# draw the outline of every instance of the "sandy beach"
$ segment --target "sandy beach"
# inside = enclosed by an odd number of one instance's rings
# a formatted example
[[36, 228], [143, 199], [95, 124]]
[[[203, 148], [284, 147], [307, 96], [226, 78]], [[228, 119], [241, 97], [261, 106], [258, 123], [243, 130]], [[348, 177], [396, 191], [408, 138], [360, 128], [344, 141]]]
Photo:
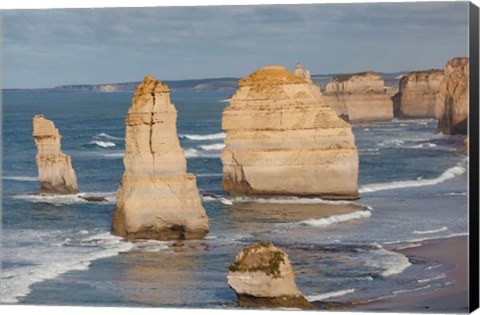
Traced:
[[411, 259], [417, 257], [455, 265], [454, 269], [446, 273], [447, 278], [452, 282], [452, 285], [428, 294], [409, 297], [392, 297], [365, 303], [356, 303], [347, 307], [354, 311], [405, 312], [409, 312], [422, 313], [426, 312], [437, 313], [468, 313], [468, 249], [468, 240], [466, 236], [458, 238], [439, 240], [427, 242], [418, 247], [414, 247], [397, 250]]

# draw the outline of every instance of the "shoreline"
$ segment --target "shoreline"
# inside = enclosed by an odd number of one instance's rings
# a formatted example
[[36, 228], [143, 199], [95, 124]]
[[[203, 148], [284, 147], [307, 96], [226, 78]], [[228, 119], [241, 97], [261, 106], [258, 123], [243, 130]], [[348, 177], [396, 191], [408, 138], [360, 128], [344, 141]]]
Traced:
[[429, 293], [413, 296], [387, 297], [383, 299], [372, 301], [356, 301], [348, 303], [338, 309], [355, 311], [382, 312], [447, 313], [468, 313], [469, 306], [468, 261], [468, 236], [460, 236], [451, 238], [426, 241], [419, 246], [400, 249], [394, 251], [401, 253], [409, 258], [419, 257], [444, 263], [456, 265], [453, 269], [445, 273], [452, 285]]

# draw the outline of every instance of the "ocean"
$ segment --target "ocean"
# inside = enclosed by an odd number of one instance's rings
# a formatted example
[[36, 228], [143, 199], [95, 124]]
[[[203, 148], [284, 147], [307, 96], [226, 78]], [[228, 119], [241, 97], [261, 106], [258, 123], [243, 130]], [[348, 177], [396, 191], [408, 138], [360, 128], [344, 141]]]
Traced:
[[[1, 303], [12, 304], [106, 306], [237, 308], [235, 293], [227, 285], [228, 266], [243, 247], [259, 241], [270, 241], [288, 254], [294, 269], [297, 286], [310, 301], [343, 302], [422, 294], [452, 285], [444, 274], [455, 266], [416, 257], [407, 257], [394, 250], [417, 245], [426, 240], [468, 235], [468, 158], [456, 150], [462, 146], [463, 137], [436, 134], [437, 121], [433, 119], [412, 119], [353, 126], [360, 157], [359, 188], [361, 199], [353, 201], [331, 201], [290, 197], [269, 199], [253, 198], [229, 199], [221, 189], [222, 169], [220, 155], [225, 135], [221, 129], [221, 116], [231, 92], [172, 92], [171, 98], [178, 111], [177, 129], [181, 144], [185, 151], [189, 172], [196, 174], [204, 206], [209, 218], [210, 232], [204, 240], [186, 241], [184, 247], [174, 247], [173, 243], [147, 240], [132, 244], [110, 234], [111, 220], [115, 205], [115, 196], [123, 171], [124, 121], [133, 93], [39, 93], [5, 92], [3, 96], [2, 129], [3, 134], [1, 260]], [[32, 136], [32, 117], [40, 113], [54, 121], [62, 136], [62, 150], [70, 155], [77, 174], [80, 194], [105, 196], [108, 201], [101, 203], [86, 202], [77, 196], [32, 196], [39, 188], [35, 159], [36, 149]]]

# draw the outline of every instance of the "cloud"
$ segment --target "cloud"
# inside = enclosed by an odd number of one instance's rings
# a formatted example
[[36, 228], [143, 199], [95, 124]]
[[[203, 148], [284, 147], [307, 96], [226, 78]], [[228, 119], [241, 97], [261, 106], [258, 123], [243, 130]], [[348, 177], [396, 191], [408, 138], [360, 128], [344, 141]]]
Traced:
[[313, 73], [326, 72], [345, 72], [370, 69], [380, 71], [390, 71], [406, 69], [441, 67], [450, 57], [467, 54], [468, 2], [442, 3], [397, 3], [229, 6], [90, 9], [6, 11], [3, 16], [4, 72], [4, 87], [46, 86], [75, 83], [93, 83], [133, 81], [147, 73], [161, 73], [163, 79], [177, 79], [222, 76], [243, 76], [263, 65], [276, 63], [291, 67], [298, 61], [305, 63]]

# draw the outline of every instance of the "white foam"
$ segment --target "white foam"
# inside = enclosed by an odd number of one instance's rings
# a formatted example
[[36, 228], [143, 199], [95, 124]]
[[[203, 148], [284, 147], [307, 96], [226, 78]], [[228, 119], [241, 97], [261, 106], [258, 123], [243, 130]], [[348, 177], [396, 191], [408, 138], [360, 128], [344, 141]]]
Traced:
[[93, 137], [93, 138], [98, 139], [102, 139], [119, 140], [124, 140], [124, 138], [116, 137], [110, 135], [106, 133], [103, 132], [98, 134], [94, 136]]
[[85, 192], [83, 193], [74, 194], [70, 195], [38, 194], [37, 195], [31, 194], [27, 194], [15, 195], [11, 198], [16, 199], [21, 199], [29, 201], [36, 203], [49, 203], [55, 205], [68, 205], [82, 203], [96, 203], [94, 202], [86, 200], [80, 197], [92, 196], [93, 197], [104, 197], [108, 200], [100, 203], [108, 203], [110, 204], [115, 203], [116, 197], [116, 192], [93, 192], [91, 193]]
[[444, 171], [439, 177], [431, 179], [424, 179], [420, 178], [416, 180], [397, 181], [386, 183], [367, 184], [359, 188], [359, 193], [367, 193], [385, 190], [415, 187], [425, 186], [438, 184], [455, 177], [464, 174], [466, 170], [463, 166], [458, 165]]
[[[96, 235], [90, 239], [96, 239], [95, 244], [90, 246], [72, 246], [70, 241], [65, 240], [65, 244], [70, 246], [57, 246], [49, 240], [60, 235], [54, 231], [45, 231], [43, 235], [41, 231], [31, 230], [10, 230], [5, 232], [1, 235], [7, 243], [10, 244], [10, 248], [4, 248], [3, 253], [5, 255], [4, 260], [22, 261], [32, 265], [9, 268], [4, 268], [0, 276], [0, 301], [3, 303], [17, 303], [19, 298], [27, 296], [30, 292], [30, 286], [48, 279], [52, 279], [64, 273], [74, 270], [83, 270], [87, 269], [91, 262], [98, 259], [114, 256], [121, 252], [128, 251], [134, 246], [129, 243], [121, 241], [121, 238], [113, 236], [107, 232]], [[13, 245], [22, 240], [37, 243], [33, 246], [26, 247], [21, 251]]]
[[187, 158], [201, 157], [206, 158], [219, 158], [220, 156], [220, 152], [216, 151], [212, 153], [210, 152], [204, 152], [191, 148], [189, 148], [184, 151], [186, 159]]
[[228, 205], [233, 205], [233, 202], [230, 200], [224, 197], [220, 197], [207, 195], [208, 196], [202, 196], [202, 201], [207, 202], [219, 201], [223, 204]]
[[224, 175], [221, 173], [208, 173], [204, 174], [196, 174], [197, 177], [221, 177]]
[[442, 279], [446, 278], [446, 275], [442, 273], [442, 274], [439, 275], [432, 278], [422, 279], [417, 280], [418, 283], [422, 283], [429, 282], [440, 279]]
[[432, 236], [421, 238], [412, 239], [404, 241], [395, 241], [383, 242], [383, 244], [388, 245], [400, 244], [405, 243], [417, 243], [426, 241], [442, 239], [446, 239], [458, 237], [468, 236], [470, 234], [467, 232], [463, 232], [459, 233], [454, 233], [447, 235], [440, 235]]
[[363, 206], [354, 202], [342, 200], [326, 200], [319, 198], [305, 198], [295, 197], [281, 197], [267, 198], [245, 197], [236, 197], [230, 199], [235, 203], [246, 203], [250, 202], [261, 203], [284, 204], [321, 204], [344, 205], [352, 205]]
[[352, 289], [348, 289], [330, 292], [315, 295], [311, 295], [304, 297], [310, 302], [319, 301], [323, 301], [334, 297], [338, 297], [346, 295], [354, 292], [357, 290], [354, 288], [350, 288]]
[[368, 252], [365, 263], [366, 265], [379, 268], [384, 270], [380, 274], [385, 277], [401, 273], [402, 272], [411, 265], [407, 257], [401, 253], [389, 251], [383, 248], [379, 248]]
[[89, 143], [92, 144], [97, 145], [97, 146], [105, 148], [110, 147], [115, 147], [116, 145], [115, 143], [108, 141], [104, 141], [94, 140]]
[[140, 240], [136, 242], [135, 242], [133, 250], [135, 250], [147, 252], [157, 252], [168, 248], [168, 242], [164, 241], [152, 240]]
[[103, 155], [104, 157], [113, 158], [123, 158], [125, 154], [124, 152], [119, 152], [115, 153], [107, 153]]
[[399, 290], [391, 292], [395, 295], [393, 296], [396, 296], [400, 294], [406, 293], [415, 292], [431, 288], [431, 285], [428, 285], [424, 286], [412, 289]]
[[223, 143], [214, 143], [216, 144], [206, 145], [200, 145], [199, 148], [206, 151], [215, 150], [222, 150], [225, 146], [225, 144]]
[[442, 227], [437, 229], [421, 231], [415, 231], [411, 232], [414, 234], [432, 234], [439, 233], [445, 231], [446, 231], [449, 229], [445, 226]]
[[358, 219], [371, 217], [371, 212], [367, 210], [360, 210], [362, 211], [357, 211], [345, 214], [329, 216], [324, 218], [316, 219], [309, 219], [298, 222], [296, 224], [318, 227], [324, 227], [329, 225], [343, 222]]
[[34, 176], [4, 176], [1, 178], [5, 180], [20, 181], [37, 181], [39, 180], [38, 177]]
[[204, 140], [208, 140], [223, 139], [226, 137], [226, 133], [222, 132], [219, 133], [203, 135], [194, 135], [190, 134], [180, 135], [180, 138], [185, 138], [187, 139], [200, 141]]

